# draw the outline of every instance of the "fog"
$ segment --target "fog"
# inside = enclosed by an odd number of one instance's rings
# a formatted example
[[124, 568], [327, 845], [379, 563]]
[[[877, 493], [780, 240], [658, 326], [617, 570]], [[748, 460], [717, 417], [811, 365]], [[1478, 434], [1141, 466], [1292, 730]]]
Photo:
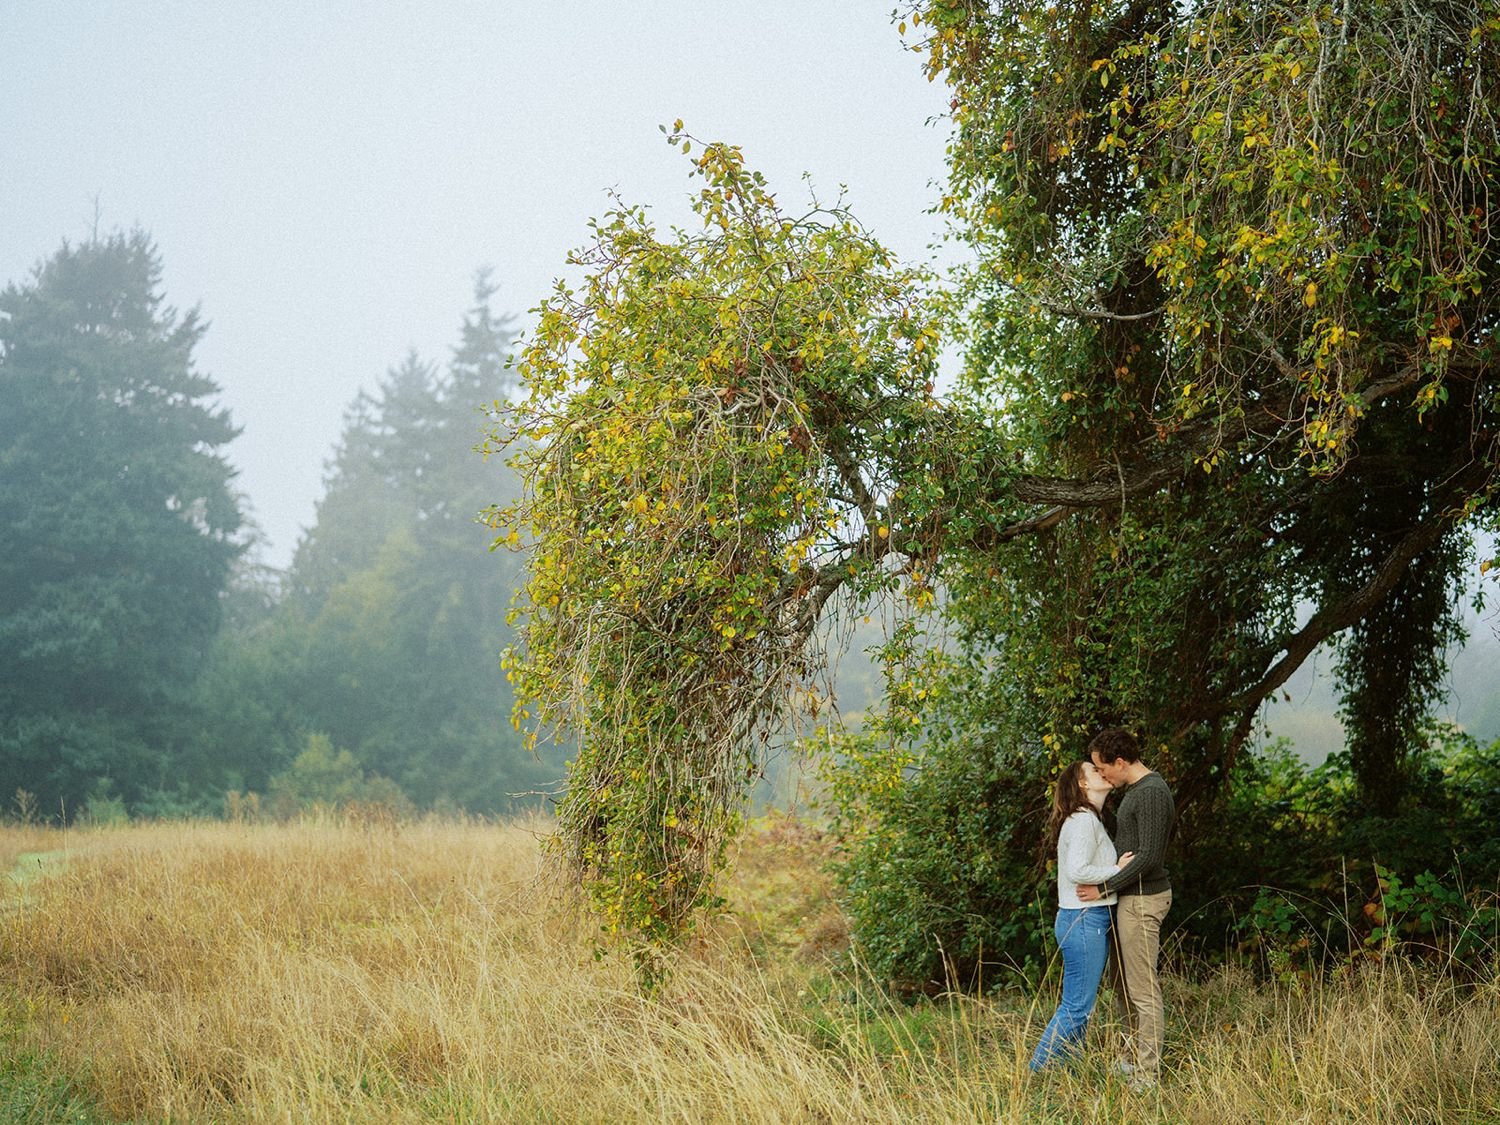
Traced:
[[788, 203], [807, 196], [802, 174], [826, 198], [847, 184], [849, 205], [901, 257], [923, 258], [940, 225], [927, 211], [943, 166], [943, 85], [929, 83], [880, 4], [857, 2], [507, 4], [439, 0], [421, 5], [324, 3], [65, 5], [25, 0], [0, 4], [0, 148], [6, 155], [0, 186], [0, 279], [17, 280], [64, 240], [139, 224], [155, 237], [165, 263], [167, 299], [181, 308], [199, 304], [212, 326], [196, 353], [244, 432], [228, 450], [267, 541], [266, 562], [284, 566], [311, 517], [344, 407], [412, 348], [441, 361], [454, 341], [477, 267], [491, 266], [500, 288], [494, 304], [519, 318], [542, 298], [614, 188], [628, 201], [650, 204], [663, 223], [686, 216], [687, 162], [657, 130], [680, 117], [697, 137], [736, 142]]

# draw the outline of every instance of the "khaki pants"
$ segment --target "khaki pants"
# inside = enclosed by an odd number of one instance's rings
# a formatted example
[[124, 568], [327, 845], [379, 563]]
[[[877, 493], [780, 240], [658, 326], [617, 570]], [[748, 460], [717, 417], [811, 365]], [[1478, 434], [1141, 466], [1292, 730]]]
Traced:
[[1125, 1034], [1123, 1060], [1131, 1063], [1145, 1076], [1155, 1076], [1159, 1069], [1165, 1034], [1164, 1008], [1158, 972], [1161, 927], [1173, 900], [1169, 890], [1155, 895], [1120, 894], [1116, 911], [1114, 967], [1120, 1014]]

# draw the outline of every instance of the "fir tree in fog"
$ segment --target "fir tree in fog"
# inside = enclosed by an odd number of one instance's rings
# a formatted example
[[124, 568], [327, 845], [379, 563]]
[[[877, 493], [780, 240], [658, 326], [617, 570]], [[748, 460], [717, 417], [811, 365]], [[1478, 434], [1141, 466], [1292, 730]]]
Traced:
[[218, 385], [194, 368], [193, 351], [205, 328], [195, 310], [180, 316], [163, 302], [160, 257], [147, 234], [137, 231], [64, 246], [24, 281], [0, 293], [0, 521], [7, 539], [0, 557], [0, 792], [8, 798], [20, 787], [36, 795], [44, 811], [78, 807], [89, 794], [115, 793], [132, 800], [175, 783], [176, 759], [191, 713], [190, 690], [222, 618], [220, 598], [238, 554], [241, 513], [222, 448], [237, 434], [226, 412], [214, 406]]
[[488, 471], [473, 451], [482, 436], [482, 407], [507, 396], [515, 378], [505, 362], [512, 335], [505, 320], [495, 317], [489, 304], [496, 290], [485, 271], [476, 280], [474, 304], [463, 322], [460, 341], [445, 372], [411, 352], [389, 372], [374, 395], [361, 392], [346, 413], [342, 436], [325, 481], [325, 495], [318, 504], [316, 522], [299, 543], [290, 573], [292, 592], [308, 606], [318, 607], [343, 578], [372, 566], [388, 535], [404, 526], [425, 541], [441, 540], [463, 553], [489, 542], [476, 523], [476, 513], [493, 501], [493, 491], [503, 472]]

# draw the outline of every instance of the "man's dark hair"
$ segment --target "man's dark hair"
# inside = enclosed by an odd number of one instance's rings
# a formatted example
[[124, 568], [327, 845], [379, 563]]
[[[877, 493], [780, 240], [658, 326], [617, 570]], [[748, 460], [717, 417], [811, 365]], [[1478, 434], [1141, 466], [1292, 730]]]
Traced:
[[1132, 733], [1122, 728], [1114, 727], [1102, 730], [1092, 738], [1087, 748], [1090, 755], [1098, 754], [1100, 760], [1107, 764], [1112, 764], [1119, 760], [1130, 762], [1140, 761], [1140, 750], [1138, 741]]

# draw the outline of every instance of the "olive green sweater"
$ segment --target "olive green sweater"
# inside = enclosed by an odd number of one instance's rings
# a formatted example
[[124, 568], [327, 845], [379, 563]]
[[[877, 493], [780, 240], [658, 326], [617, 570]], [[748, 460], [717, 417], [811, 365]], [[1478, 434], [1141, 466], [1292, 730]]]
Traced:
[[1123, 868], [1100, 885], [1102, 893], [1116, 892], [1121, 895], [1160, 893], [1172, 889], [1164, 861], [1175, 823], [1175, 806], [1170, 787], [1158, 773], [1152, 772], [1125, 789], [1118, 810], [1114, 837], [1117, 853], [1135, 852], [1134, 858]]

